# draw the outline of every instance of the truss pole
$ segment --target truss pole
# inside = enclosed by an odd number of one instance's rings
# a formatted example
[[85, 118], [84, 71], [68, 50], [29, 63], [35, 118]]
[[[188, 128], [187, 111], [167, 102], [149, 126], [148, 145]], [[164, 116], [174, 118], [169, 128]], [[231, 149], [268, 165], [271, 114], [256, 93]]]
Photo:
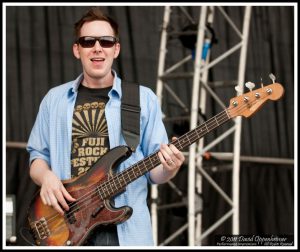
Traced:
[[[207, 90], [209, 87], [207, 86], [208, 74], [209, 69], [205, 67], [209, 63], [210, 57], [210, 49], [212, 41], [210, 37], [206, 36], [204, 39], [204, 44], [203, 51], [206, 47], [207, 52], [202, 53], [202, 58], [201, 77], [200, 85], [201, 83], [200, 94], [199, 107], [204, 115], [206, 111]], [[201, 240], [200, 238], [202, 234], [202, 214], [200, 210], [196, 216], [196, 227], [195, 238], [196, 244], [194, 245], [201, 246]], [[197, 171], [195, 175], [196, 179], [196, 188], [198, 196], [202, 194], [202, 177]], [[211, 25], [213, 21], [214, 15], [214, 7], [208, 7], [207, 19], [206, 24]], [[196, 167], [201, 168], [203, 160], [202, 155], [196, 155]], [[197, 150], [198, 154], [203, 148], [204, 144], [204, 140], [202, 137], [198, 142]], [[206, 68], [206, 71], [203, 71], [203, 68]], [[204, 204], [200, 204], [200, 206], [202, 205]]]
[[[197, 125], [198, 114], [199, 102], [200, 75], [201, 63], [201, 57], [203, 46], [205, 28], [205, 24], [207, 12], [207, 6], [202, 6], [199, 20], [197, 36], [196, 53], [194, 67], [193, 85], [191, 110], [191, 114], [190, 129], [194, 129]], [[195, 187], [196, 183], [195, 178], [196, 152], [196, 145], [195, 143], [190, 146], [189, 151], [189, 158], [188, 181], [188, 242], [189, 246], [195, 246]]]
[[[232, 230], [232, 234], [239, 234], [239, 191], [240, 183], [239, 185], [240, 173], [240, 152], [241, 136], [242, 118], [238, 116], [235, 121], [236, 128], [234, 136], [234, 144], [233, 171], [232, 176], [233, 184], [232, 182], [233, 202], [233, 213]], [[241, 49], [240, 58], [238, 78], [238, 82], [239, 90], [243, 90], [243, 85], [245, 81], [245, 74], [246, 62], [248, 39], [250, 23], [251, 6], [246, 6], [245, 9], [243, 28], [242, 45]]]

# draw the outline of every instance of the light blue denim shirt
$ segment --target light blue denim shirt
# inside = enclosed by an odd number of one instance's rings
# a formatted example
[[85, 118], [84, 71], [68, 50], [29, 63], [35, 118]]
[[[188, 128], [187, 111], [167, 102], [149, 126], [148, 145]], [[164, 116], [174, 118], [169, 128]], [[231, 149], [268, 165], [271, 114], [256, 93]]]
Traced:
[[[82, 80], [83, 76], [82, 74], [75, 80], [53, 88], [47, 93], [41, 103], [38, 114], [29, 139], [27, 149], [30, 154], [30, 163], [35, 159], [39, 158], [45, 160], [57, 176], [63, 180], [71, 178], [71, 151], [72, 123], [73, 111], [77, 94], [78, 87]], [[148, 191], [149, 173], [147, 173], [131, 183], [126, 187], [126, 191], [122, 193], [115, 198], [115, 206], [120, 207], [126, 205], [133, 208], [133, 214], [128, 220], [121, 224], [117, 225], [120, 246], [142, 246], [153, 245], [153, 241], [149, 209], [146, 202]], [[119, 166], [118, 171], [122, 171], [142, 159], [148, 156], [159, 149], [161, 143], [167, 143], [168, 139], [166, 131], [162, 121], [162, 115], [159, 102], [152, 90], [144, 86], [140, 86], [140, 103], [141, 107], [140, 128], [140, 143], [133, 154]], [[121, 88], [121, 80], [114, 71], [115, 76], [113, 86], [109, 94], [109, 100], [105, 108], [105, 112], [109, 135], [110, 148], [126, 144], [121, 132], [120, 108], [122, 95]]]

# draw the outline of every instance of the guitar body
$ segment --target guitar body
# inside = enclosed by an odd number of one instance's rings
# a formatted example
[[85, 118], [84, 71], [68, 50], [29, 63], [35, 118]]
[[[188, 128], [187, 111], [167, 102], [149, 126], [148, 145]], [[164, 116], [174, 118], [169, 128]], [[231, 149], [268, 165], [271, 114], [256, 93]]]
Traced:
[[[121, 162], [128, 158], [131, 154], [130, 148], [124, 146], [120, 146], [113, 149], [107, 153], [96, 162], [86, 174], [77, 178], [63, 181], [66, 190], [77, 200], [69, 204], [70, 210], [62, 216], [54, 209], [50, 206], [44, 205], [38, 192], [31, 202], [28, 213], [29, 224], [34, 238], [37, 245], [48, 245], [52, 246], [67, 245], [81, 245], [86, 239], [92, 230], [99, 225], [116, 224], [126, 221], [132, 215], [132, 209], [127, 206], [116, 208], [112, 206], [109, 199], [100, 194], [98, 188], [108, 180], [112, 175], [112, 170]], [[114, 196], [122, 191], [118, 192], [113, 192]]]

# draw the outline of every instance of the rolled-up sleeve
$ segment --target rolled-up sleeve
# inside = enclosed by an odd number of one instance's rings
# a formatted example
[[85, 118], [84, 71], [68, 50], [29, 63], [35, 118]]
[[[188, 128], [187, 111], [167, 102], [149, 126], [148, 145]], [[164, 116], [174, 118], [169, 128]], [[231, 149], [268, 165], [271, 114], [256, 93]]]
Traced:
[[[162, 119], [162, 113], [161, 109], [160, 104], [157, 97], [151, 89], [145, 88], [144, 87], [145, 91], [140, 93], [142, 93], [141, 99], [143, 102], [147, 102], [146, 106], [142, 106], [142, 124], [144, 124], [141, 129], [143, 129], [141, 142], [144, 155], [146, 157], [150, 155], [159, 149], [161, 143], [168, 143], [168, 136], [164, 125]], [[150, 184], [154, 183], [150, 178], [149, 173], [145, 173]]]
[[50, 94], [48, 93], [41, 102], [36, 120], [32, 129], [28, 142], [27, 147], [27, 151], [28, 151], [30, 155], [29, 164], [31, 164], [37, 158], [45, 160], [48, 164], [50, 166], [49, 139], [49, 107], [47, 102]]

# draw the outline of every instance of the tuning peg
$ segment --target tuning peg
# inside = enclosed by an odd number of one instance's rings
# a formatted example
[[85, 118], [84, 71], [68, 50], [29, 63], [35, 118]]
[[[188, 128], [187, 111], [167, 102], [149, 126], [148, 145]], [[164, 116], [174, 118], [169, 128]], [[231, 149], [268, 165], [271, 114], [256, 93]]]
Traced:
[[235, 85], [235, 91], [236, 89], [237, 93], [241, 94], [243, 91], [241, 86], [237, 85], [236, 87]]
[[275, 83], [276, 78], [274, 74], [270, 73], [269, 76], [273, 83]]
[[245, 82], [245, 85], [251, 92], [252, 90], [255, 86], [255, 84], [251, 82], [247, 82], [246, 84]]
[[264, 87], [262, 77], [261, 78], [261, 88], [263, 88]]

